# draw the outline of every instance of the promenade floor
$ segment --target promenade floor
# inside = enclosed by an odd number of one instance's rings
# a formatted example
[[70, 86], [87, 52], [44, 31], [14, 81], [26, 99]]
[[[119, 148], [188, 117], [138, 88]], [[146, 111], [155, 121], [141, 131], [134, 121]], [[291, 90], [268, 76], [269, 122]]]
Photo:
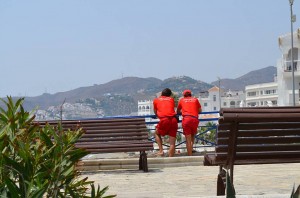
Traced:
[[[218, 171], [218, 167], [209, 167], [198, 164], [189, 165], [180, 163], [178, 166], [164, 164], [162, 167], [157, 166], [153, 167], [149, 163], [149, 172], [145, 173], [136, 169], [121, 169], [105, 170], [84, 172], [82, 176], [87, 177], [102, 187], [109, 186], [107, 194], [115, 194], [120, 198], [189, 198], [216, 197], [216, 182]], [[242, 198], [253, 198], [257, 197], [262, 198], [279, 198], [290, 197], [293, 185], [298, 186], [300, 183], [300, 164], [292, 164], [251, 165], [245, 165], [235, 166], [235, 174], [234, 181], [237, 197]]]

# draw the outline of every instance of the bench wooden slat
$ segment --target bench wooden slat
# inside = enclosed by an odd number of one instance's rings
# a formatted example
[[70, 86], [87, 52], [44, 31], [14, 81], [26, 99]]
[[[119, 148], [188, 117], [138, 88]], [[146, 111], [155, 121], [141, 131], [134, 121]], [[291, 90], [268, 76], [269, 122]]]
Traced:
[[[105, 130], [117, 130], [134, 129], [147, 129], [146, 126], [136, 125], [113, 125], [101, 126], [99, 122], [99, 125], [91, 126], [87, 126], [83, 124], [64, 125], [61, 127], [65, 130], [72, 129], [72, 130], [82, 128], [85, 130], [89, 131], [96, 130], [100, 130], [98, 131]], [[52, 124], [50, 125], [54, 126], [56, 125]], [[46, 126], [44, 125], [39, 125], [42, 126]], [[126, 126], [126, 128], [123, 127]]]
[[102, 147], [100, 146], [106, 147], [112, 145], [115, 147], [117, 146], [124, 147], [124, 145], [126, 146], [130, 145], [131, 146], [141, 145], [142, 146], [147, 146], [152, 145], [152, 142], [140, 141], [134, 141], [130, 142], [126, 141], [110, 142], [107, 142], [99, 144], [96, 140], [95, 142], [77, 142], [76, 145], [81, 146], [91, 145], [96, 146]]
[[101, 148], [121, 148], [130, 147], [134, 148], [136, 147], [149, 148], [153, 148], [153, 145], [151, 143], [145, 142], [132, 144], [124, 143], [120, 143], [104, 144], [100, 144], [96, 142], [90, 142], [88, 143], [76, 143], [76, 147], [84, 148], [85, 149], [96, 148], [100, 149]]
[[121, 132], [117, 131], [119, 132], [112, 131], [114, 132], [105, 131], [105, 133], [94, 133], [94, 132], [92, 133], [88, 132], [87, 134], [87, 132], [82, 136], [85, 137], [106, 137], [123, 136], [133, 136], [131, 137], [139, 136], [143, 136], [143, 137], [149, 134], [147, 133], [149, 132], [143, 131], [127, 132]]
[[123, 133], [125, 134], [131, 132], [144, 132], [148, 129], [144, 128], [136, 128], [138, 127], [131, 128], [129, 127], [125, 129], [119, 128], [103, 129], [90, 129], [85, 127], [84, 129], [86, 132], [87, 133]]
[[255, 130], [239, 131], [238, 133], [238, 137], [268, 137], [275, 136], [279, 137], [290, 136], [300, 136], [300, 128], [298, 129], [294, 129], [294, 128], [292, 129], [283, 129], [277, 130], [279, 129], [274, 130], [268, 129], [270, 130]]
[[[288, 159], [292, 159], [290, 163], [294, 162], [296, 158], [297, 160], [298, 158], [298, 162], [300, 162], [300, 151], [291, 152], [291, 151], [282, 151], [278, 152], [251, 152], [245, 153], [247, 152], [240, 153], [236, 153], [235, 160], [236, 161], [240, 161], [241, 164], [242, 160], [245, 164], [251, 164], [249, 163], [245, 163], [248, 161], [246, 160], [253, 161], [258, 160], [257, 163], [265, 164], [269, 161], [274, 161], [275, 159], [279, 161], [281, 160], [279, 159], [284, 159], [282, 163], [288, 163]], [[227, 153], [218, 153], [217, 155], [211, 154], [207, 154], [204, 159], [209, 161], [205, 163], [203, 164], [205, 165], [210, 165], [208, 164], [215, 165], [225, 165], [226, 167], [227, 157], [228, 157]]]
[[148, 148], [152, 146], [149, 144], [110, 144], [102, 145], [98, 144], [95, 142], [91, 142], [91, 144], [77, 144], [75, 145], [81, 148], [87, 149], [92, 148], [99, 148], [97, 149], [106, 148], [125, 148], [130, 147], [134, 148], [137, 147], [144, 148]]
[[[111, 123], [125, 123], [136, 122], [138, 121], [143, 122], [144, 120], [144, 118], [99, 118], [97, 119], [91, 119], [73, 120], [62, 120], [63, 124], [67, 124], [82, 123], [88, 124], [95, 123], [99, 124], [100, 123], [104, 124]], [[38, 123], [50, 123], [55, 124], [61, 121], [59, 120], [49, 120], [45, 121], [38, 121]]]
[[[300, 163], [299, 157], [295, 157], [297, 158], [279, 158], [263, 159], [265, 158], [260, 159], [254, 158], [256, 159], [236, 159], [235, 162], [236, 165], [240, 165], [259, 164], [268, 164], [281, 163], [279, 164], [286, 163]], [[204, 165], [209, 166], [217, 166], [222, 165], [226, 163], [226, 158], [218, 158], [213, 154], [206, 154], [204, 158]]]
[[146, 126], [142, 123], [134, 123], [130, 122], [130, 123], [123, 122], [118, 124], [114, 123], [107, 124], [103, 123], [98, 123], [98, 126], [97, 124], [89, 125], [82, 123], [77, 126], [83, 126], [88, 129], [91, 129], [92, 131], [93, 128], [98, 129], [110, 129], [114, 128], [119, 129], [126, 129], [121, 127], [123, 126], [127, 126], [129, 128], [146, 128]]
[[130, 142], [131, 141], [139, 140], [142, 141], [149, 137], [147, 136], [132, 137], [128, 137], [124, 136], [124, 137], [115, 136], [110, 138], [109, 137], [103, 138], [87, 138], [83, 137], [77, 141], [80, 142], [87, 142], [96, 141], [100, 143], [105, 142], [109, 142], [107, 141], [111, 142], [127, 140]]
[[[298, 144], [293, 145], [289, 144], [271, 145], [265, 144], [267, 145], [238, 145], [237, 148], [237, 152], [253, 152], [270, 151], [284, 151], [295, 150], [299, 150], [300, 152], [300, 145]], [[228, 150], [228, 145], [220, 145], [215, 148], [216, 152], [227, 152]]]
[[[239, 137], [258, 137], [279, 136], [300, 136], [300, 129], [296, 129], [280, 130], [274, 130], [268, 129], [270, 130], [251, 130], [239, 131], [238, 134]], [[222, 131], [218, 131], [218, 137], [222, 138], [229, 137], [229, 131], [224, 131], [224, 130]]]
[[[283, 136], [279, 137], [273, 136], [269, 136], [271, 137], [253, 137], [241, 138], [237, 138], [237, 143], [238, 145], [249, 144], [274, 144], [287, 143], [291, 144], [294, 143], [300, 143], [300, 136]], [[222, 145], [223, 144], [228, 144], [229, 142], [229, 138], [218, 138], [217, 143], [218, 144]]]
[[287, 113], [296, 112], [300, 113], [300, 107], [290, 106], [280, 106], [276, 107], [252, 107], [234, 108], [223, 108], [220, 110], [220, 114], [222, 117], [224, 113], [255, 113], [253, 114], [260, 113]]
[[[258, 158], [275, 158], [273, 157], [280, 158], [288, 158], [295, 155], [299, 157], [300, 157], [300, 151], [298, 150], [293, 151], [289, 150], [290, 151], [262, 151], [254, 152], [256, 151], [250, 152], [237, 152], [236, 155], [236, 159], [240, 158], [240, 159], [249, 157], [249, 159]], [[227, 156], [227, 154], [225, 151], [224, 153], [220, 152], [221, 153], [217, 153], [216, 156], [219, 157]]]
[[98, 149], [96, 148], [88, 149], [88, 151], [94, 154], [95, 153], [111, 153], [126, 152], [136, 152], [137, 148], [140, 151], [145, 151], [149, 150], [149, 148], [145, 148], [141, 147], [132, 148], [126, 147], [128, 148], [117, 148], [111, 149], [113, 148], [102, 149], [104, 148]]
[[269, 123], [276, 122], [299, 122], [300, 112], [294, 113], [290, 112], [292, 113], [267, 113], [269, 114], [263, 113], [255, 113], [257, 114], [249, 113], [239, 113], [237, 118], [237, 113], [226, 113], [226, 118], [224, 115], [223, 118], [224, 122], [232, 122], [238, 120], [239, 123], [249, 123], [256, 122], [260, 119], [261, 119], [265, 122], [271, 122]]

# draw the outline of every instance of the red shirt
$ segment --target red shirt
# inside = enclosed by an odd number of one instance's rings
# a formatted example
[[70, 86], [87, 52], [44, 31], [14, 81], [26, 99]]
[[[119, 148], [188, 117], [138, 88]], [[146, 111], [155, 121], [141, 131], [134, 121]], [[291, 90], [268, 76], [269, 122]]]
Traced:
[[201, 108], [201, 107], [200, 103], [198, 99], [194, 97], [183, 97], [185, 98], [181, 98], [179, 101], [177, 109], [181, 110], [183, 116], [188, 115], [189, 115], [193, 116], [198, 117], [199, 112], [199, 108]]
[[163, 117], [172, 116], [176, 115], [176, 113], [174, 109], [175, 107], [175, 103], [173, 98], [171, 97], [161, 96], [158, 98], [154, 99], [153, 104], [154, 108], [154, 112], [156, 112], [156, 113], [159, 118]]

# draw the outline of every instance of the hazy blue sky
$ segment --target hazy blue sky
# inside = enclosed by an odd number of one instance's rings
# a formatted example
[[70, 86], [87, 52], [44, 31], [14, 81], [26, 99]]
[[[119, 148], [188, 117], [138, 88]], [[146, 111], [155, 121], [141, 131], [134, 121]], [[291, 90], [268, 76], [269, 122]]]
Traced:
[[[278, 36], [290, 33], [290, 8], [288, 0], [104, 0], [0, 0], [0, 66], [1, 70], [0, 85], [0, 96], [36, 96], [45, 93], [54, 93], [97, 84], [102, 84], [112, 80], [130, 76], [145, 77], [156, 77], [163, 80], [173, 76], [186, 75], [209, 83], [216, 80], [218, 76], [222, 78], [236, 78], [250, 71], [263, 68], [271, 65], [275, 66], [277, 60], [281, 54], [278, 45]], [[294, 30], [300, 27], [300, 0], [295, 0], [293, 9], [298, 18], [294, 26]]]

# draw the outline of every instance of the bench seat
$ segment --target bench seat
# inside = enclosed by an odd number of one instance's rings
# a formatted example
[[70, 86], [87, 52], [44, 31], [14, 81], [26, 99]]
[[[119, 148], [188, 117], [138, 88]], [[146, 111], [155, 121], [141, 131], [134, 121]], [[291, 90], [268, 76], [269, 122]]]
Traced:
[[[147, 156], [146, 151], [154, 150], [153, 143], [148, 140], [148, 130], [146, 126], [144, 118], [127, 118], [109, 119], [97, 119], [75, 120], [62, 120], [62, 126], [63, 130], [75, 130], [81, 128], [84, 130], [84, 134], [82, 136], [75, 144], [76, 148], [81, 148], [95, 154], [100, 153], [106, 153], [129, 152], [140, 152], [139, 169], [147, 172], [148, 170]], [[39, 126], [44, 126], [47, 124], [56, 126], [60, 121], [54, 120], [56, 121], [48, 121], [38, 122]]]
[[217, 129], [216, 144], [215, 151], [205, 154], [203, 162], [205, 166], [220, 166], [220, 169], [218, 177], [217, 195], [225, 195], [225, 188], [224, 173], [230, 171], [231, 184], [233, 184], [233, 173], [234, 165], [261, 164], [292, 163], [300, 163], [300, 107], [276, 107], [258, 108], [233, 108], [221, 109], [220, 114], [219, 123]]

